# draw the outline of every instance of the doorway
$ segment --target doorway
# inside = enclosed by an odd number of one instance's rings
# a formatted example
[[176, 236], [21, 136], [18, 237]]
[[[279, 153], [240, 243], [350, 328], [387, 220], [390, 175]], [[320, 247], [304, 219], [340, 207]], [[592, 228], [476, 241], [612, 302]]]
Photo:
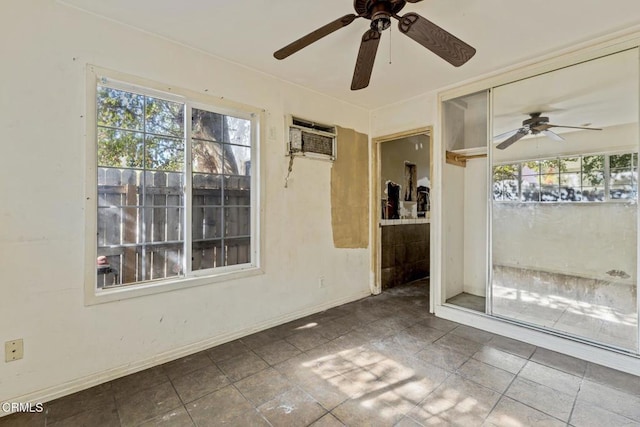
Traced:
[[374, 241], [373, 259], [374, 279], [373, 294], [378, 294], [388, 289], [410, 283], [424, 288], [426, 294], [429, 290], [430, 256], [430, 213], [431, 207], [432, 133], [431, 126], [373, 139], [374, 172], [372, 222]]

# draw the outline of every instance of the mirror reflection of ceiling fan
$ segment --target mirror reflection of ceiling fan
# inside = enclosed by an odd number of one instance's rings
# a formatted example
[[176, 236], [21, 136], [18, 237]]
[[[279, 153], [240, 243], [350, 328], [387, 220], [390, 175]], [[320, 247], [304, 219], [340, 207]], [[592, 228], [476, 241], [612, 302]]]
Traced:
[[350, 24], [357, 18], [364, 18], [371, 21], [370, 28], [363, 35], [355, 67], [351, 87], [352, 91], [362, 89], [369, 85], [377, 50], [382, 32], [391, 26], [391, 17], [399, 21], [398, 27], [401, 32], [453, 65], [459, 67], [473, 57], [476, 52], [474, 48], [418, 14], [410, 12], [401, 16], [397, 15], [407, 2], [416, 3], [423, 0], [354, 0], [354, 8], [357, 14], [348, 14], [300, 38], [274, 53], [276, 59], [282, 60], [326, 36]]
[[541, 133], [551, 139], [558, 141], [563, 141], [565, 138], [550, 130], [552, 128], [566, 128], [588, 130], [603, 130], [600, 128], [595, 128], [579, 126], [571, 126], [550, 124], [548, 117], [541, 116], [541, 112], [536, 112], [534, 113], [530, 113], [530, 118], [523, 121], [521, 128], [509, 131], [494, 137], [494, 141], [508, 136], [508, 138], [495, 147], [498, 149], [505, 149], [529, 134], [536, 135]]

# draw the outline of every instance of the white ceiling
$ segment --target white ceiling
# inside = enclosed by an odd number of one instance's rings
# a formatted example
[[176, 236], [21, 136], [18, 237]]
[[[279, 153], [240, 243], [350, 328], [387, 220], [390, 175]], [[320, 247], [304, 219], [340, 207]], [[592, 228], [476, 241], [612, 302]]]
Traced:
[[[589, 126], [601, 128], [638, 122], [639, 61], [638, 50], [629, 50], [508, 84], [494, 89], [493, 100], [494, 135], [498, 135], [521, 126], [522, 121], [529, 118], [530, 113], [539, 112], [550, 118], [550, 123], [558, 125], [581, 126]], [[559, 133], [572, 132], [572, 129], [556, 128], [554, 132]]]
[[613, 32], [640, 25], [640, 2], [636, 0], [536, 0], [429, 0], [407, 5], [401, 13], [411, 11], [419, 13], [478, 49], [476, 56], [460, 68], [455, 68], [399, 32], [396, 25], [384, 32], [369, 88], [351, 92], [350, 84], [361, 36], [368, 28], [368, 21], [359, 18], [351, 24], [282, 61], [273, 58], [273, 52], [294, 40], [339, 17], [353, 12], [353, 0], [108, 0], [64, 0], [62, 2], [159, 35], [360, 106], [373, 109], [397, 102], [592, 39]]

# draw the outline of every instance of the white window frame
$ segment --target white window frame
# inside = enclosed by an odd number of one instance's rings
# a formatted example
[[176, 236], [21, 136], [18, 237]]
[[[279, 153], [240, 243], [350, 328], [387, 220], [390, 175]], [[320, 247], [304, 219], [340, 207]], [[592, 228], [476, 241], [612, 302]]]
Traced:
[[[261, 124], [264, 120], [264, 111], [262, 110], [208, 95], [157, 83], [149, 80], [88, 65], [87, 69], [86, 90], [87, 99], [86, 112], [86, 134], [87, 140], [85, 157], [86, 161], [85, 192], [85, 304], [90, 305], [114, 301], [248, 277], [264, 273], [261, 266], [262, 241], [261, 234], [262, 186], [260, 156]], [[97, 88], [101, 85], [185, 104], [185, 122], [184, 213], [183, 217], [184, 243], [183, 264], [186, 270], [181, 276], [135, 283], [104, 289], [98, 288], [96, 269], [97, 245]], [[251, 259], [249, 263], [192, 271], [191, 266], [192, 161], [191, 154], [191, 114], [193, 108], [244, 119], [251, 121], [251, 174], [250, 213]]]

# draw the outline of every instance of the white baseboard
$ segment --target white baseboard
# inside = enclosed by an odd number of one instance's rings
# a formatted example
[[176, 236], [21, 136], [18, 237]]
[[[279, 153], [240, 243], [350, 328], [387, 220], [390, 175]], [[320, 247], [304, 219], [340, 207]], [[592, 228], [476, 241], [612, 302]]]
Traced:
[[[352, 295], [273, 318], [233, 332], [223, 334], [159, 354], [149, 358], [89, 375], [55, 386], [33, 392], [7, 400], [6, 402], [43, 403], [128, 375], [183, 357], [187, 356], [230, 341], [313, 314], [363, 298], [372, 295], [368, 289]], [[0, 410], [0, 417], [10, 414]]]

